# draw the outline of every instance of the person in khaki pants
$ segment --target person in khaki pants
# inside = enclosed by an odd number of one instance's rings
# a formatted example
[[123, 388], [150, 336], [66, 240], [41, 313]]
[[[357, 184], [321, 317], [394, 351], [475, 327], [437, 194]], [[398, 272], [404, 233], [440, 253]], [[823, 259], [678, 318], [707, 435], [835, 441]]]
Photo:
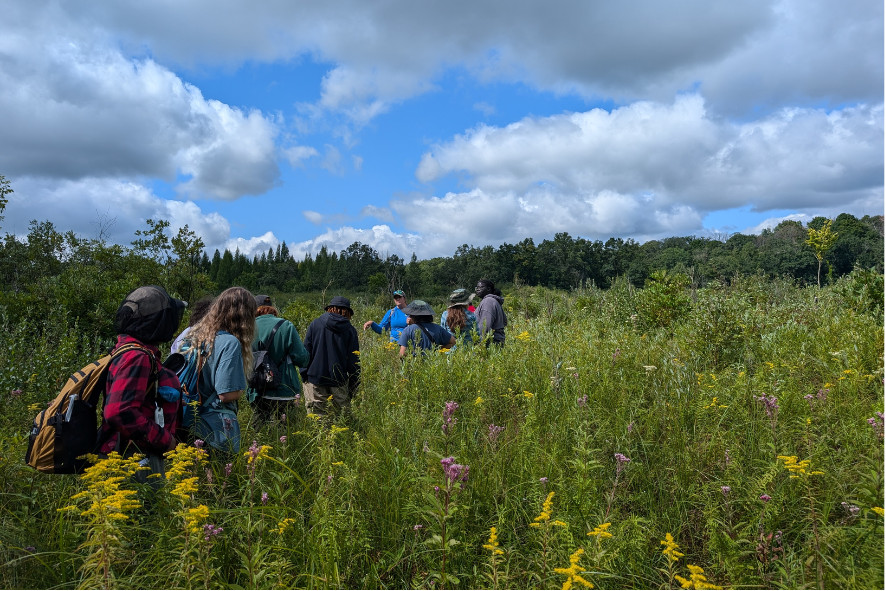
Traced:
[[309, 358], [308, 365], [300, 370], [304, 386], [305, 402], [308, 412], [324, 417], [328, 412], [330, 400], [335, 412], [349, 410], [351, 400], [359, 385], [360, 380], [358, 335], [351, 322], [353, 311], [347, 298], [336, 295], [325, 308], [326, 312], [309, 325], [304, 342]]

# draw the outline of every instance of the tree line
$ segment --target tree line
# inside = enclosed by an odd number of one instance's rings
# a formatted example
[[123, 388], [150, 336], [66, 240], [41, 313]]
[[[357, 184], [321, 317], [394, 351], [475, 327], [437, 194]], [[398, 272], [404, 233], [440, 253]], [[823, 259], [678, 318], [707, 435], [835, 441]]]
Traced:
[[[737, 276], [757, 274], [792, 278], [802, 285], [833, 281], [859, 267], [883, 273], [884, 250], [883, 216], [857, 217], [844, 213], [831, 220], [818, 216], [805, 227], [798, 221], [785, 221], [756, 235], [736, 234], [722, 238], [676, 237], [639, 243], [630, 239], [587, 240], [560, 233], [537, 244], [530, 238], [496, 247], [461, 244], [451, 256], [418, 260], [414, 253], [408, 263], [396, 254], [383, 257], [370, 246], [356, 242], [338, 252], [324, 248], [297, 261], [285, 243], [251, 258], [238, 251], [207, 253], [202, 238], [186, 226], [172, 234], [168, 220], [148, 220], [128, 246], [110, 243], [103, 238], [83, 238], [71, 232], [59, 232], [50, 221], [32, 221], [26, 236], [4, 235], [0, 248], [0, 320], [35, 322], [35, 327], [53, 318], [77, 322], [81, 331], [107, 338], [114, 312], [123, 296], [139, 285], [160, 284], [187, 302], [237, 284], [265, 294], [331, 291], [379, 295], [403, 288], [410, 294], [446, 293], [454, 287], [472, 287], [479, 278], [488, 278], [500, 285], [533, 285], [566, 290], [591, 285], [606, 289], [617, 279], [642, 287], [660, 271], [685, 275], [693, 286], [702, 286], [713, 280], [727, 281]], [[12, 189], [0, 176], [0, 215]]]

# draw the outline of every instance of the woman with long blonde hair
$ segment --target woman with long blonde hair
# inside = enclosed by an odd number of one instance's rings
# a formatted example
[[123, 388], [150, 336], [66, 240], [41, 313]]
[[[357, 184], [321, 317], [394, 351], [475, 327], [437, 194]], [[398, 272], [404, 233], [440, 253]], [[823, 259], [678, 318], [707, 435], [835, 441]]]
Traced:
[[190, 331], [183, 352], [187, 355], [197, 354], [200, 373], [198, 383], [200, 404], [197, 410], [196, 436], [217, 450], [235, 453], [239, 450], [239, 424], [237, 420], [237, 401], [247, 388], [247, 376], [251, 373], [253, 360], [251, 345], [254, 336], [256, 304], [254, 296], [243, 287], [231, 287], [217, 297], [206, 314]]

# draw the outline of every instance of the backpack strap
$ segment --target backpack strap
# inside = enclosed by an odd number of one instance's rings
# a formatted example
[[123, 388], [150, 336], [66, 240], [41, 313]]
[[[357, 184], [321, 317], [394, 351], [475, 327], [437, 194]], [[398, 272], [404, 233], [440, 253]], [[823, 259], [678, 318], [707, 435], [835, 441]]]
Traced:
[[420, 323], [416, 323], [416, 326], [418, 326], [424, 334], [428, 337], [432, 344], [432, 345], [443, 346], [435, 340], [427, 329]]
[[[280, 327], [286, 320], [281, 318], [273, 327], [268, 337], [268, 344], [265, 350], [268, 352], [268, 356], [272, 359], [274, 358], [273, 353], [273, 343], [274, 337], [276, 333]], [[259, 345], [263, 346], [264, 342]]]

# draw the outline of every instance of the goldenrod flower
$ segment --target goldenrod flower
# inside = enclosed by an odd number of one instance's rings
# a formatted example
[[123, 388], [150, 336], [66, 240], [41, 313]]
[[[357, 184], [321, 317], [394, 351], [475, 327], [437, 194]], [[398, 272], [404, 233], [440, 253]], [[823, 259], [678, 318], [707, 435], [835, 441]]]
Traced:
[[871, 510], [881, 517], [884, 517], [884, 508], [882, 507], [872, 507]]
[[790, 478], [795, 479], [807, 476], [820, 475], [825, 474], [821, 471], [807, 471], [811, 464], [811, 460], [806, 460], [798, 461], [798, 456], [777, 456], [777, 459], [780, 459], [784, 461], [785, 467], [790, 473]]
[[613, 537], [613, 535], [607, 531], [611, 524], [612, 523], [609, 522], [599, 525], [592, 531], [587, 534], [589, 536], [597, 536], [598, 540]]
[[660, 541], [660, 544], [666, 546], [662, 552], [669, 560], [669, 562], [675, 562], [679, 560], [679, 558], [685, 555], [679, 551], [679, 547], [673, 538], [672, 534], [669, 531], [665, 536], [665, 540]]
[[546, 500], [543, 503], [542, 512], [530, 523], [530, 527], [541, 527], [542, 523], [546, 523], [551, 519], [552, 503], [552, 499], [555, 493], [552, 490], [547, 496]]
[[583, 572], [583, 568], [579, 564], [580, 559], [584, 552], [581, 547], [570, 556], [570, 566], [566, 568], [555, 568], [554, 570], [557, 574], [566, 575], [567, 578], [563, 585], [562, 589], [567, 590], [572, 589], [574, 583], [579, 583], [590, 589], [594, 588], [592, 584], [581, 576], [579, 573]]
[[494, 555], [503, 555], [504, 553], [499, 547], [497, 535], [497, 531], [495, 527], [490, 527], [490, 535], [488, 539], [486, 544], [483, 545], [483, 548], [488, 550]]
[[722, 587], [708, 583], [703, 570], [701, 567], [694, 565], [688, 564], [687, 567], [690, 571], [690, 579], [686, 579], [678, 575], [674, 575], [674, 578], [678, 580], [681, 584], [681, 588], [686, 589], [707, 589], [711, 590], [724, 589]]
[[202, 504], [188, 509], [185, 515], [185, 524], [188, 532], [195, 535], [201, 533], [203, 524], [208, 518], [209, 514], [209, 510], [207, 506]]
[[279, 522], [276, 532], [281, 535], [292, 525], [296, 521], [292, 518], [286, 518]]
[[560, 520], [555, 520], [551, 522], [552, 527], [553, 526], [564, 527], [568, 527], [568, 524]]
[[481, 397], [479, 396], [475, 399], [474, 404], [477, 405], [482, 405], [482, 404], [484, 401], [485, 400]]
[[528, 341], [530, 338], [528, 331], [524, 331], [514, 337], [515, 338], [522, 341]]

